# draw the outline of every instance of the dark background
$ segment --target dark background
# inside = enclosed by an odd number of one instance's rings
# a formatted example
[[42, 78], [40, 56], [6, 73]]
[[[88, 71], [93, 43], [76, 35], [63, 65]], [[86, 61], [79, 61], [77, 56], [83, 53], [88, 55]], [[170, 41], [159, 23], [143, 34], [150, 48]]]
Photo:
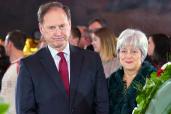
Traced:
[[[100, 17], [105, 18], [109, 26], [115, 33], [117, 36], [124, 29], [129, 27], [133, 28], [137, 28], [145, 32], [147, 35], [153, 33], [164, 33], [168, 35], [171, 35], [171, 1], [169, 0], [58, 0], [61, 2], [69, 6], [71, 10], [72, 16], [72, 24], [75, 25], [87, 25], [88, 21], [95, 17]], [[8, 31], [15, 29], [20, 29], [31, 35], [34, 35], [34, 31], [38, 30], [37, 16], [37, 12], [39, 5], [45, 2], [50, 1], [48, 0], [1, 0], [0, 3], [0, 37], [4, 37]]]

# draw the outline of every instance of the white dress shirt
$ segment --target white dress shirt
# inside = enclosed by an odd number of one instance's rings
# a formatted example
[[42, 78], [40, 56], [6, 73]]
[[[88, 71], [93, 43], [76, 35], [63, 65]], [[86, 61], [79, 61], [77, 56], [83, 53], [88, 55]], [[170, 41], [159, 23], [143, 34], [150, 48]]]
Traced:
[[4, 102], [8, 103], [10, 107], [9, 108], [7, 112], [7, 114], [16, 114], [15, 103], [16, 85], [18, 75], [19, 67], [19, 62], [21, 58], [20, 58], [12, 62], [11, 63], [11, 64], [5, 73], [2, 80], [2, 86], [1, 86], [2, 88], [1, 89], [0, 96], [3, 98]]
[[[63, 51], [61, 52], [64, 52], [64, 56], [67, 62], [68, 69], [69, 79], [69, 83], [70, 81], [70, 54], [69, 43], [67, 43], [67, 45]], [[48, 47], [50, 51], [51, 55], [53, 58], [55, 62], [57, 68], [59, 71], [59, 62], [61, 58], [59, 58], [61, 57], [57, 55], [59, 52], [53, 48], [48, 45]]]

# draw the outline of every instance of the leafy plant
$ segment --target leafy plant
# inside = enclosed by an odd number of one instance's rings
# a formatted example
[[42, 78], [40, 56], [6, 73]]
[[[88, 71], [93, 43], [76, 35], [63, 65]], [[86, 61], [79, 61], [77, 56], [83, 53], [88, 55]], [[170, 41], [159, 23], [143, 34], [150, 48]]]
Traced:
[[5, 104], [1, 98], [0, 99], [0, 114], [6, 114], [7, 109], [8, 111], [9, 106], [6, 102]]
[[[166, 66], [165, 70], [161, 70], [159, 74], [159, 72], [154, 72], [149, 76], [151, 77], [146, 80], [146, 83], [144, 87], [141, 85], [140, 84], [136, 84], [136, 89], [137, 87], [138, 91], [136, 99], [137, 103], [137, 107], [135, 108], [133, 112], [135, 112], [132, 114], [145, 114], [146, 111], [151, 100], [155, 95], [157, 91], [164, 82], [165, 82], [169, 79], [171, 79], [171, 64]], [[170, 111], [171, 113], [171, 108]]]

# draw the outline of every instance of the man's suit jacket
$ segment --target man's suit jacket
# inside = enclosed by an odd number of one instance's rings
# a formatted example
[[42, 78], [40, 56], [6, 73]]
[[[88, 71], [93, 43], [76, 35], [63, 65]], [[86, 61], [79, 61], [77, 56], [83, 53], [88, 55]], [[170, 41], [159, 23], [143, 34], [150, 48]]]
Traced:
[[18, 78], [17, 87], [16, 102], [17, 114], [108, 114], [108, 98], [107, 85], [100, 58], [98, 54], [94, 52], [82, 50], [82, 49], [70, 46], [70, 96], [67, 96], [65, 91], [64, 86], [60, 78], [57, 68], [48, 48], [46, 47], [40, 50], [35, 54], [21, 60], [21, 65], [19, 74]]

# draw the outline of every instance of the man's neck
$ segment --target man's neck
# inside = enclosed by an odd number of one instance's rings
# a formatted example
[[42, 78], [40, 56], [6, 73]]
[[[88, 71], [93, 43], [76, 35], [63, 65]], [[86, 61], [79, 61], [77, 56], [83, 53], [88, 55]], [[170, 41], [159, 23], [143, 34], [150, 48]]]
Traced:
[[18, 51], [16, 52], [11, 54], [10, 57], [10, 61], [11, 63], [23, 57], [24, 55], [22, 51]]

